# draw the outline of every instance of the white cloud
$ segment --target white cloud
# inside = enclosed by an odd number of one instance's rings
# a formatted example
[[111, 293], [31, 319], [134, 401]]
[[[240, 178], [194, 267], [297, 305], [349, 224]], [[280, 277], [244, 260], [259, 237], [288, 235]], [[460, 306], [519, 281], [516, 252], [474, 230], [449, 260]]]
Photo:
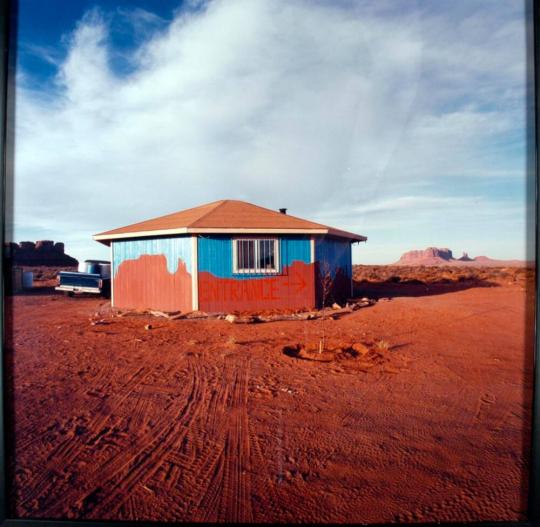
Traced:
[[51, 46], [47, 46], [39, 45], [31, 43], [23, 43], [21, 47], [21, 52], [27, 53], [36, 57], [49, 64], [57, 67], [60, 65], [61, 59], [57, 50], [57, 49]]
[[[452, 18], [410, 9], [405, 24], [400, 16], [376, 13], [359, 3], [336, 5], [297, 0], [285, 3], [259, 0], [217, 0], [198, 10], [180, 11], [171, 24], [145, 40], [130, 57], [135, 71], [120, 77], [110, 69], [109, 24], [96, 10], [86, 15], [70, 37], [67, 58], [59, 66], [56, 98], [44, 97], [22, 76], [17, 95], [16, 168], [16, 226], [21, 235], [46, 227], [65, 239], [88, 238], [84, 257], [93, 251], [89, 234], [221, 198], [239, 198], [271, 207], [287, 206], [293, 213], [318, 220], [337, 208], [343, 212], [338, 219], [360, 214], [366, 220], [354, 226], [369, 237], [368, 211], [411, 207], [411, 192], [422, 189], [414, 205], [457, 199], [451, 195], [434, 198], [444, 178], [463, 173], [475, 178], [498, 172], [521, 185], [523, 159], [497, 151], [496, 146], [523, 129], [524, 32], [518, 12], [511, 18], [476, 12], [457, 23]], [[126, 17], [142, 29], [161, 23], [140, 10]], [[496, 236], [487, 225], [480, 225], [482, 236]], [[389, 225], [392, 218], [377, 213], [379, 224]], [[521, 225], [522, 217], [517, 209], [512, 220]], [[456, 207], [469, 207], [467, 200], [456, 200]]]

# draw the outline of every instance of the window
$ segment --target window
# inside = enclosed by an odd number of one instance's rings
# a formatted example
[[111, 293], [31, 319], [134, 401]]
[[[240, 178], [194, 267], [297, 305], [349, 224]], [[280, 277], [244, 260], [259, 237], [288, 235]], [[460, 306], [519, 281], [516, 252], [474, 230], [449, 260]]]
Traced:
[[233, 273], [277, 273], [279, 270], [278, 243], [278, 239], [235, 239], [233, 242]]

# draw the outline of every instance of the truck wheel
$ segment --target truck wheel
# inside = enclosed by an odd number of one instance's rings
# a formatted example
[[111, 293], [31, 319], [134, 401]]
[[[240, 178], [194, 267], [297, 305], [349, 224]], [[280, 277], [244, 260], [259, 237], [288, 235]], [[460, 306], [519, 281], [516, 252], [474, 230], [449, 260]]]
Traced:
[[74, 292], [72, 291], [66, 291], [64, 292], [65, 296], [69, 297], [73, 297], [74, 296]]

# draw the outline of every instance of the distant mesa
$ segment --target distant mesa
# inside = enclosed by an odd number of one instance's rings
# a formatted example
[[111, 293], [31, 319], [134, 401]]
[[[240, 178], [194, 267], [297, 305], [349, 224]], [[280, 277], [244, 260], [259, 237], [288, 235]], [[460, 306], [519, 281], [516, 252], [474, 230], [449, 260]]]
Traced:
[[18, 243], [13, 242], [4, 244], [4, 256], [10, 265], [30, 266], [78, 267], [78, 260], [64, 253], [64, 243], [47, 240], [41, 240], [36, 242], [26, 241]]
[[421, 261], [424, 262], [432, 262], [431, 265], [435, 265], [440, 262], [445, 263], [454, 259], [451, 249], [445, 248], [440, 248], [430, 247], [424, 250], [414, 250], [404, 253], [397, 263], [409, 265], [414, 265]]
[[421, 266], [419, 265], [430, 266], [458, 265], [479, 266], [490, 266], [495, 267], [506, 266], [525, 266], [527, 262], [519, 260], [502, 260], [492, 259], [486, 256], [480, 256], [472, 258], [465, 251], [460, 258], [454, 258], [452, 251], [447, 248], [428, 247], [426, 250], [414, 250], [404, 253], [398, 261], [394, 265]]

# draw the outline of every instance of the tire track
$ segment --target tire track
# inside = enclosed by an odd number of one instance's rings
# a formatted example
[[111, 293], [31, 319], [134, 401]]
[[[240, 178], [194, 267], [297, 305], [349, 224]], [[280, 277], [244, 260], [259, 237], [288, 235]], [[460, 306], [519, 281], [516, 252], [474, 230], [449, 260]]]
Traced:
[[[28, 484], [22, 494], [19, 505], [24, 508], [32, 501], [47, 494], [51, 495], [50, 488], [54, 487], [53, 495], [61, 491], [62, 481], [62, 476], [57, 467], [62, 467], [62, 473], [68, 473], [76, 459], [87, 446], [87, 442], [83, 438], [70, 435], [55, 448], [47, 457], [47, 463], [44, 468], [36, 478]], [[117, 396], [112, 406], [107, 400], [101, 400], [89, 411], [96, 415], [87, 425], [87, 429], [101, 431], [111, 417], [111, 408], [120, 406], [127, 398], [133, 389], [148, 373], [144, 368], [138, 368], [130, 377]], [[51, 483], [52, 479], [56, 483]]]
[[[220, 376], [218, 367], [213, 367], [210, 372], [204, 371], [204, 376], [207, 381], [207, 387], [205, 391], [202, 410], [193, 421], [186, 434], [164, 457], [163, 465], [169, 465], [168, 474], [162, 467], [161, 474], [156, 473], [152, 481], [160, 489], [160, 497], [167, 495], [168, 502], [174, 503], [177, 514], [171, 519], [175, 520], [188, 518], [192, 516], [195, 505], [208, 490], [208, 483], [212, 478], [222, 454], [224, 446], [225, 427], [223, 421], [226, 417], [225, 410], [231, 376], [228, 372], [230, 368], [225, 367]], [[173, 500], [173, 495], [180, 495], [182, 500], [178, 503]], [[219, 376], [221, 382], [218, 388], [215, 384]]]
[[258, 486], [262, 486], [260, 494], [265, 506], [260, 509], [264, 511], [264, 515], [261, 519], [254, 515], [254, 521], [271, 521], [276, 521], [279, 516], [279, 506], [280, 500], [276, 491], [274, 480], [269, 470], [268, 461], [263, 454], [261, 447], [254, 431], [251, 429], [249, 430], [251, 449], [253, 460], [253, 465], [258, 467], [258, 471], [262, 476]]
[[[35, 444], [41, 443], [48, 438], [53, 439], [57, 436], [55, 424], [50, 425], [50, 415], [45, 415], [44, 419], [47, 423], [40, 429], [36, 431], [36, 423], [30, 419], [24, 419], [18, 416], [15, 424], [16, 428], [21, 428], [21, 436], [27, 438], [17, 441], [16, 448], [22, 450], [26, 450]], [[114, 377], [116, 369], [111, 372], [111, 368], [107, 367], [101, 367], [96, 377], [92, 380], [94, 385], [99, 386], [103, 380], [108, 380]], [[88, 413], [94, 412], [100, 405], [104, 401], [98, 401], [95, 405], [88, 410]], [[107, 383], [103, 389], [105, 393], [109, 393], [111, 382]]]
[[[230, 391], [234, 378], [234, 371], [229, 362], [225, 362], [221, 371], [215, 366], [207, 376], [214, 382], [209, 388], [210, 395], [207, 399], [207, 407], [200, 422], [194, 423], [188, 435], [189, 445], [183, 445], [177, 450], [169, 453], [168, 459], [182, 468], [176, 483], [176, 491], [181, 494], [187, 508], [187, 518], [194, 518], [198, 513], [201, 500], [208, 494], [214, 494], [218, 497], [221, 487], [221, 477], [223, 470], [221, 466], [227, 431], [228, 423], [227, 409], [231, 400]], [[219, 378], [219, 385], [214, 384]]]
[[[163, 522], [168, 521], [176, 522], [185, 516], [185, 504], [183, 501], [179, 503], [174, 500], [169, 494], [161, 493], [159, 495], [155, 494], [152, 499], [148, 500], [148, 505], [151, 509], [151, 516], [140, 517], [143, 521], [158, 520]], [[127, 517], [124, 519], [134, 519], [131, 517]]]
[[[480, 480], [470, 481], [467, 488], [461, 488], [455, 493], [440, 501], [422, 506], [412, 510], [403, 512], [395, 517], [395, 522], [434, 522], [457, 521], [464, 522], [487, 521], [498, 521], [511, 511], [506, 510], [504, 497], [516, 490], [516, 482], [521, 478], [521, 469], [517, 465], [512, 472], [513, 478], [502, 478], [494, 482], [490, 480], [484, 482]], [[526, 511], [521, 511], [524, 516]]]
[[141, 391], [135, 394], [136, 400], [132, 411], [129, 420], [129, 427], [136, 430], [142, 428], [146, 423], [146, 416], [150, 407], [150, 401], [148, 397]]
[[[30, 503], [45, 495], [50, 499], [55, 495], [60, 495], [64, 486], [73, 487], [73, 474], [77, 475], [79, 471], [76, 464], [82, 460], [82, 464], [95, 464], [95, 454], [92, 450], [91, 443], [96, 437], [108, 433], [106, 429], [115, 411], [120, 415], [124, 414], [122, 407], [135, 393], [139, 393], [139, 398], [146, 399], [147, 411], [151, 410], [147, 395], [140, 392], [142, 386], [151, 386], [144, 383], [155, 373], [154, 368], [138, 367], [132, 370], [123, 386], [112, 389], [110, 368], [101, 368], [98, 380], [102, 378], [108, 382], [104, 386], [94, 383], [98, 393], [106, 393], [114, 395], [100, 399], [91, 407], [85, 411], [85, 415], [94, 415], [93, 419], [85, 424], [85, 428], [94, 432], [94, 436], [90, 439], [84, 435], [78, 436], [70, 435], [47, 456], [47, 463], [44, 468], [31, 484], [25, 486], [24, 494], [20, 497], [20, 506], [25, 507]], [[177, 373], [183, 372], [186, 363], [178, 364], [178, 358], [172, 350], [161, 358], [165, 361], [175, 358], [175, 369]], [[121, 447], [119, 444], [109, 455], [114, 456]], [[133, 430], [131, 426], [132, 433], [137, 433], [138, 429]], [[62, 472], [58, 471], [57, 467], [62, 467]], [[82, 477], [76, 477], [78, 482]], [[56, 482], [51, 485], [51, 479]], [[132, 413], [127, 411], [128, 417]], [[67, 475], [71, 475], [68, 481]], [[131, 444], [128, 449], [132, 448]]]
[[231, 373], [229, 372], [230, 368], [229, 363], [225, 363], [220, 389], [214, 389], [210, 401], [205, 424], [205, 428], [208, 434], [218, 437], [222, 431], [224, 414], [230, 394], [229, 393], [231, 388], [230, 381], [232, 377]]
[[79, 502], [83, 516], [104, 518], [103, 514], [111, 515], [120, 507], [138, 484], [143, 484], [152, 477], [161, 465], [165, 454], [188, 430], [190, 425], [200, 408], [200, 402], [204, 393], [205, 383], [198, 367], [194, 367], [190, 377], [191, 385], [185, 388], [185, 403], [171, 416], [164, 410], [153, 429], [139, 437], [129, 450], [120, 452], [100, 467], [96, 468], [85, 482], [86, 494], [81, 498], [82, 489], [76, 488], [63, 494], [61, 502], [47, 509], [53, 516], [61, 514], [65, 503]]
[[[224, 437], [224, 445], [218, 456], [209, 468], [214, 468], [208, 481], [206, 488], [194, 508], [193, 520], [202, 521], [253, 522], [253, 518], [251, 505], [250, 456], [250, 448], [249, 425], [247, 411], [248, 382], [250, 361], [246, 359], [239, 364], [231, 375], [227, 366], [223, 376], [221, 401], [226, 401], [222, 414], [227, 418]], [[227, 398], [228, 387], [233, 387]]]

